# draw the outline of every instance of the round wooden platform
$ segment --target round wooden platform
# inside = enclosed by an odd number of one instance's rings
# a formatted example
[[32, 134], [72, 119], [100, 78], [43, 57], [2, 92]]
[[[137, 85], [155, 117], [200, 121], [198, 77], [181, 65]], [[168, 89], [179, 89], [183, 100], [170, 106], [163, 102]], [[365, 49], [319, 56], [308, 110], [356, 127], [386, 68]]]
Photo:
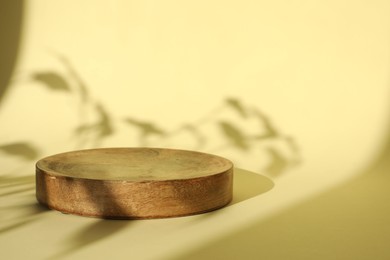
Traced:
[[44, 158], [36, 163], [36, 192], [37, 200], [42, 204], [65, 213], [106, 218], [127, 219], [160, 218], [182, 216], [203, 213], [223, 207], [232, 200], [233, 165], [229, 160], [214, 155], [190, 151], [169, 149], [151, 148], [104, 148], [100, 149], [83, 150], [59, 154]]

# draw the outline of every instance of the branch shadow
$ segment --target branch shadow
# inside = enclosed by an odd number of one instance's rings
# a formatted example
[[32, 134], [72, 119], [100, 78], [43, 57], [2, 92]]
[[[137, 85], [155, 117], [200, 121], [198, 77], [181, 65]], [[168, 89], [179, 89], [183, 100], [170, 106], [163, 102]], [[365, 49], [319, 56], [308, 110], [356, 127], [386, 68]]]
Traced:
[[[0, 176], [0, 199], [4, 202], [12, 202], [12, 204], [3, 203], [0, 207], [0, 218], [2, 219], [0, 227], [0, 234], [16, 230], [33, 222], [44, 213], [48, 211], [46, 208], [36, 203], [34, 192], [35, 187], [34, 182], [34, 176], [14, 176], [10, 174], [6, 175]], [[19, 213], [10, 220], [3, 220], [8, 216], [10, 212], [17, 212]]]
[[[0, 177], [0, 199], [3, 202], [0, 206], [0, 235], [8, 232], [12, 232], [16, 230], [32, 224], [37, 220], [41, 219], [43, 214], [56, 211], [50, 210], [47, 206], [37, 203], [35, 196], [35, 175], [17, 176], [14, 174], [7, 174]], [[49, 258], [50, 259], [56, 259], [67, 256], [84, 247], [102, 240], [118, 232], [130, 224], [130, 221], [120, 220], [96, 219], [90, 218], [94, 221], [89, 223], [64, 240], [65, 249]], [[94, 190], [87, 190], [93, 196]], [[104, 192], [111, 193], [110, 189]], [[117, 202], [111, 201], [115, 204]]]

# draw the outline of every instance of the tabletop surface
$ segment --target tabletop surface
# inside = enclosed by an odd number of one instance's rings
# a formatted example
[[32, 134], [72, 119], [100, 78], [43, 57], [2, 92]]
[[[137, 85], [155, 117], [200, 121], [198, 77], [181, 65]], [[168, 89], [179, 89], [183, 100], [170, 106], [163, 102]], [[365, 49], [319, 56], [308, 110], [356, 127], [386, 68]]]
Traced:
[[389, 176], [385, 167], [372, 169], [344, 184], [283, 210], [273, 207], [278, 186], [267, 177], [241, 169], [235, 169], [234, 201], [225, 208], [212, 212], [194, 216], [152, 220], [135, 220], [129, 221], [107, 220], [69, 215], [46, 209], [37, 204], [34, 194], [34, 177], [30, 175], [26, 176], [1, 176], [1, 205], [0, 242], [2, 255], [8, 259], [84, 259], [93, 257], [95, 259], [126, 259], [131, 256], [140, 259], [214, 259], [219, 256], [228, 259], [257, 259], [262, 256], [272, 259], [337, 259], [385, 259], [390, 256], [390, 250], [387, 244], [390, 238]]

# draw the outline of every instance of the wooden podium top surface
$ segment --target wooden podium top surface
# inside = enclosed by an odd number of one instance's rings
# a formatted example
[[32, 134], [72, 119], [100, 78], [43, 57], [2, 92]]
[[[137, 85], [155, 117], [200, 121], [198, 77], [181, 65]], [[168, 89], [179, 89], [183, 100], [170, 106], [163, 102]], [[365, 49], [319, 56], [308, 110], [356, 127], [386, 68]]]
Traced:
[[222, 173], [233, 167], [233, 164], [228, 160], [218, 156], [209, 154], [191, 151], [159, 148], [105, 148], [97, 149], [84, 150], [62, 153], [44, 158], [37, 163], [37, 167], [42, 170], [53, 175], [65, 176], [75, 178], [103, 180], [136, 181], [153, 181], [176, 180], [198, 178]]

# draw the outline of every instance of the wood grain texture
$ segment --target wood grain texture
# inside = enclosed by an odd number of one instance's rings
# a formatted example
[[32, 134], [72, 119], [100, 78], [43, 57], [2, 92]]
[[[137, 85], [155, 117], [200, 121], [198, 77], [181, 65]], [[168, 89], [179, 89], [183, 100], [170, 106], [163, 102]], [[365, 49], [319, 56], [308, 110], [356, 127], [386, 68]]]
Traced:
[[36, 198], [42, 204], [65, 213], [106, 218], [125, 219], [164, 218], [197, 214], [215, 210], [228, 204], [232, 200], [233, 165], [229, 160], [213, 155], [190, 151], [154, 148], [104, 148], [69, 152], [44, 158], [36, 163]]

